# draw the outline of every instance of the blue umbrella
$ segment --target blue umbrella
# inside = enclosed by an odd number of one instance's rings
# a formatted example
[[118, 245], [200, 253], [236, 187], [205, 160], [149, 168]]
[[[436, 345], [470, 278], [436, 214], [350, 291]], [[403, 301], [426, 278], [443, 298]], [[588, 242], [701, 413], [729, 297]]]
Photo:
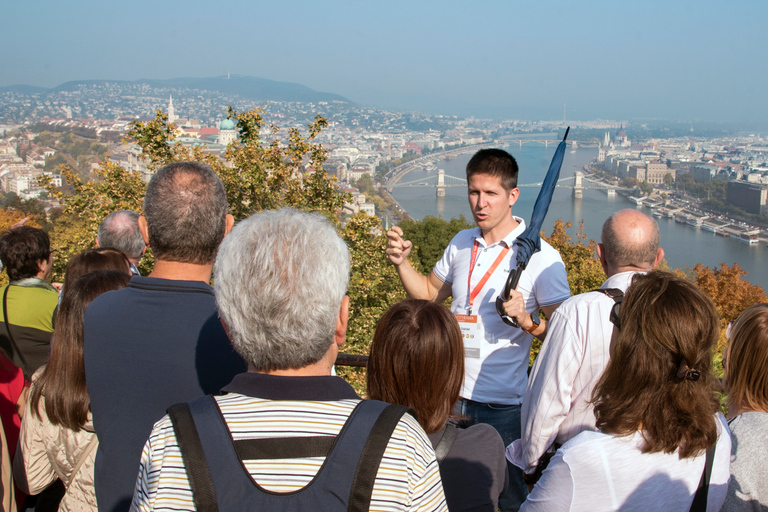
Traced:
[[560, 173], [566, 146], [566, 140], [570, 127], [567, 127], [563, 139], [558, 145], [535, 203], [530, 223], [527, 228], [514, 242], [518, 247], [516, 259], [517, 263], [516, 269], [510, 272], [503, 293], [496, 298], [496, 310], [505, 323], [514, 327], [519, 327], [517, 320], [506, 315], [503, 304], [509, 297], [509, 292], [517, 287], [521, 275], [533, 254], [541, 249], [540, 230], [547, 213]]

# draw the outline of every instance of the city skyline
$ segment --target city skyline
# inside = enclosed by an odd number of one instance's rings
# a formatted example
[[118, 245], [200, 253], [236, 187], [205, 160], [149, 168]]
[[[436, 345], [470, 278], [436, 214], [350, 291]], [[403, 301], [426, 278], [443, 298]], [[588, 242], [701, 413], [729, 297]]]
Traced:
[[19, 84], [52, 87], [71, 80], [99, 79], [126, 80], [218, 76], [228, 72], [302, 84], [315, 90], [342, 95], [359, 104], [383, 108], [499, 118], [578, 119], [664, 118], [752, 123], [763, 121], [768, 113], [768, 101], [760, 90], [768, 75], [760, 28], [768, 13], [768, 4], [755, 0], [723, 4], [712, 1], [648, 2], [636, 6], [603, 1], [580, 5], [549, 1], [526, 4], [495, 1], [471, 6], [457, 2], [391, 2], [381, 6], [338, 1], [328, 5], [299, 1], [258, 5], [234, 0], [221, 10], [206, 4], [176, 2], [111, 4], [106, 11], [103, 4], [85, 0], [71, 4], [44, 1], [33, 6], [19, 2], [4, 7], [10, 23], [0, 36], [1, 47], [8, 49], [0, 58], [0, 86]]

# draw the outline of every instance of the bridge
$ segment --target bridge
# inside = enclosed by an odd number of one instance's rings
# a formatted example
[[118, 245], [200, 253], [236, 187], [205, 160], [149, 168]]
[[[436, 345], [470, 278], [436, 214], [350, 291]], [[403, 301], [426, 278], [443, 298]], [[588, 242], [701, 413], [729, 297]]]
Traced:
[[[399, 182], [395, 184], [385, 186], [386, 189], [390, 191], [394, 188], [435, 187], [437, 197], [444, 197], [446, 187], [467, 187], [467, 179], [446, 175], [444, 170], [439, 169], [436, 175], [408, 182]], [[592, 189], [603, 190], [610, 196], [615, 195], [616, 191], [630, 192], [634, 189], [615, 186], [600, 181], [585, 177], [583, 172], [576, 172], [573, 177], [563, 178], [557, 181], [556, 188], [572, 188], [574, 197], [582, 197], [584, 189]], [[530, 187], [541, 188], [543, 182], [534, 183], [518, 184], [518, 188], [528, 188]]]

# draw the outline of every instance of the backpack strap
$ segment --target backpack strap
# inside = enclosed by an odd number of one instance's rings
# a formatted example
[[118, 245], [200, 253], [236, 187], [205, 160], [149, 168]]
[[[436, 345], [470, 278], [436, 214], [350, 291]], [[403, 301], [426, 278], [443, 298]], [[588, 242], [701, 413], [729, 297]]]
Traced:
[[706, 457], [705, 466], [700, 480], [699, 485], [690, 508], [690, 512], [706, 512], [707, 507], [708, 491], [716, 446], [716, 442], [706, 450]]
[[353, 481], [348, 503], [348, 511], [363, 512], [370, 510], [370, 502], [376, 476], [384, 453], [394, 430], [404, 414], [409, 413], [416, 417], [415, 412], [410, 408], [399, 405], [388, 405], [380, 414], [369, 435], [360, 458]]
[[448, 454], [458, 435], [458, 429], [451, 423], [447, 423], [444, 432], [435, 448], [435, 453], [436, 459], [439, 465], [441, 464]]
[[620, 289], [616, 288], [609, 288], [601, 289], [603, 288], [598, 288], [589, 292], [598, 292], [608, 296], [612, 298], [615, 302], [619, 303], [623, 301], [624, 296], [624, 292]]
[[[176, 438], [182, 455], [182, 460], [186, 470], [196, 509], [199, 512], [218, 512], [218, 508], [215, 491], [203, 450], [202, 446], [188, 403], [180, 403], [170, 407], [167, 411], [171, 420]], [[209, 396], [209, 400], [215, 400]]]

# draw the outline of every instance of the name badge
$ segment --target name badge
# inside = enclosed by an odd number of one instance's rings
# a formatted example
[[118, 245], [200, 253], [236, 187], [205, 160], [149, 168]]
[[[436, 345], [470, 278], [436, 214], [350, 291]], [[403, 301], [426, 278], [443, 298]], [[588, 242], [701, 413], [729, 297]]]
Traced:
[[467, 315], [457, 314], [456, 317], [459, 324], [463, 339], [465, 357], [474, 358], [480, 358], [481, 338], [481, 326], [477, 315]]

